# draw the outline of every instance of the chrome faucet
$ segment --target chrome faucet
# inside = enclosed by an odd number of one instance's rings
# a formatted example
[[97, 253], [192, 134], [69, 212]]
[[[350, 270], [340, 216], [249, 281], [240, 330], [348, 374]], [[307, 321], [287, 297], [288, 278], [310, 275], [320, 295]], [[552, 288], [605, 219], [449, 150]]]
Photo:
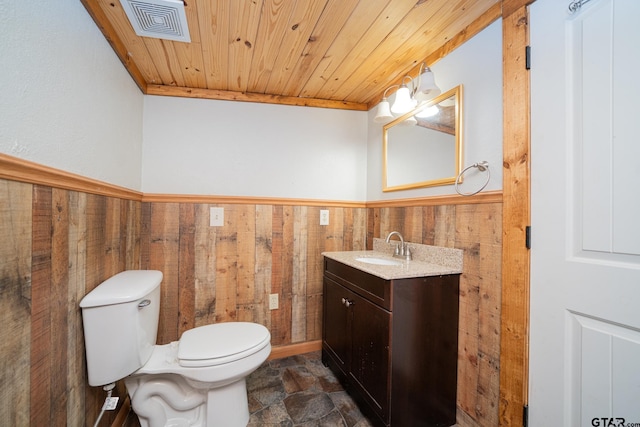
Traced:
[[390, 238], [394, 235], [398, 236], [400, 240], [400, 245], [396, 246], [393, 256], [400, 258], [404, 258], [407, 260], [412, 260], [412, 255], [410, 249], [404, 241], [404, 239], [400, 232], [396, 231], [391, 231], [386, 238], [386, 243], [390, 243]]

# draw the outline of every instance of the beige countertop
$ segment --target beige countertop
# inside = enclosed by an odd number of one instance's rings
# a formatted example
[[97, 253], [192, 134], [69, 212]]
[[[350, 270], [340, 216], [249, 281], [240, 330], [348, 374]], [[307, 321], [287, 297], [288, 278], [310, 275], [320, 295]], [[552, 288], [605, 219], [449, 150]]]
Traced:
[[[396, 258], [392, 256], [395, 242], [386, 244], [383, 239], [374, 239], [374, 251], [349, 251], [325, 252], [321, 255], [387, 280], [417, 277], [457, 274], [462, 273], [462, 250], [456, 249], [409, 243], [413, 256], [412, 260], [408, 261], [402, 258]], [[373, 264], [358, 260], [358, 258], [375, 258], [395, 262], [395, 265], [385, 265]]]

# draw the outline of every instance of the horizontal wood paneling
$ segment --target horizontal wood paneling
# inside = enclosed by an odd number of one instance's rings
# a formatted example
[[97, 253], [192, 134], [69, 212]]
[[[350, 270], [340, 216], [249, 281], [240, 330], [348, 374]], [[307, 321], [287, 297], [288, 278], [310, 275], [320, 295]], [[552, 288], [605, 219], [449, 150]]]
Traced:
[[268, 359], [270, 360], [282, 358], [300, 354], [303, 354], [316, 351], [320, 351], [322, 347], [322, 340], [317, 340], [315, 341], [310, 341], [302, 343], [283, 346], [278, 346], [272, 347], [272, 351]]
[[165, 85], [159, 85], [149, 84], [145, 93], [149, 95], [166, 96], [221, 100], [251, 102], [256, 103], [325, 108], [341, 109], [359, 111], [366, 111], [370, 108], [367, 104], [351, 102], [309, 98], [263, 94], [259, 93], [244, 93], [221, 90], [205, 89], [190, 87], [180, 87]]

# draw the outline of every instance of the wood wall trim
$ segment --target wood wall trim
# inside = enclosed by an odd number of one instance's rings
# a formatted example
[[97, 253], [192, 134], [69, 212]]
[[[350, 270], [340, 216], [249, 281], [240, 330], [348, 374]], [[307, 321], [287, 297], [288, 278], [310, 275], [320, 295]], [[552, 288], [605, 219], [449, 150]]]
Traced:
[[432, 196], [419, 198], [397, 199], [391, 200], [371, 201], [366, 203], [366, 208], [401, 207], [424, 206], [451, 205], [471, 204], [494, 203], [501, 203], [503, 198], [503, 191], [488, 191], [472, 196], [448, 195]]
[[501, 18], [502, 14], [502, 2], [497, 2], [481, 16], [452, 38], [439, 49], [435, 52], [426, 58], [427, 64], [432, 64], [445, 57], [458, 47], [465, 43], [494, 22]]
[[447, 195], [400, 199], [374, 201], [368, 202], [328, 200], [241, 196], [197, 195], [173, 194], [146, 194], [71, 173], [0, 153], [0, 178], [15, 181], [48, 186], [63, 189], [144, 202], [167, 203], [243, 204], [286, 206], [300, 206], [362, 208], [399, 207], [449, 205], [492, 203], [501, 203], [503, 198], [502, 191], [489, 191], [472, 196]]
[[57, 188], [125, 199], [138, 201], [142, 200], [142, 193], [125, 188], [57, 169], [46, 166], [33, 162], [0, 153], [0, 178], [27, 183], [43, 185]]
[[120, 60], [134, 81], [143, 93], [146, 93], [147, 86], [146, 81], [142, 74], [130, 57], [126, 47], [118, 36], [115, 30], [96, 0], [81, 0], [81, 2], [105, 37]]
[[[529, 73], [525, 65], [525, 52], [529, 35], [527, 2], [519, 1], [521, 7], [505, 9], [513, 12], [503, 17], [503, 177], [502, 297], [501, 302], [500, 396], [499, 403], [500, 426], [523, 426], [523, 407], [528, 401], [528, 347], [530, 254], [525, 245], [526, 228], [530, 223], [530, 86]], [[511, 4], [516, 1], [504, 1]]]
[[518, 12], [521, 9], [526, 7], [531, 4], [535, 2], [535, 0], [502, 0], [502, 15], [506, 17]]
[[313, 199], [301, 199], [287, 198], [265, 197], [241, 196], [201, 195], [175, 194], [154, 194], [145, 194], [141, 197], [143, 202], [174, 203], [198, 203], [221, 204], [247, 204], [266, 205], [289, 206], [307, 206], [330, 207], [343, 207], [362, 208], [366, 207], [366, 202], [342, 201], [337, 201]]
[[[437, 50], [433, 53], [421, 61], [411, 70], [405, 74], [415, 76], [419, 73], [422, 62], [424, 62], [429, 66], [431, 66], [473, 37], [501, 17], [502, 13], [502, 3], [498, 2], [477, 19], [453, 37]], [[383, 97], [382, 92], [369, 103], [369, 108], [375, 107]], [[397, 84], [401, 84], [404, 76], [389, 85]]]
[[322, 340], [313, 340], [315, 341], [310, 341], [288, 345], [278, 346], [273, 346], [268, 360], [278, 359], [291, 356], [303, 354], [316, 351], [320, 351], [322, 347]]
[[147, 85], [146, 95], [166, 96], [207, 99], [220, 100], [249, 102], [295, 106], [313, 107], [339, 109], [363, 111], [368, 111], [368, 105], [360, 103], [323, 99], [273, 95], [256, 93], [248, 93], [220, 90], [172, 86], [164, 85]]
[[128, 395], [124, 399], [122, 405], [117, 413], [115, 418], [110, 427], [121, 427], [125, 425], [125, 422], [128, 416], [131, 411], [130, 399]]

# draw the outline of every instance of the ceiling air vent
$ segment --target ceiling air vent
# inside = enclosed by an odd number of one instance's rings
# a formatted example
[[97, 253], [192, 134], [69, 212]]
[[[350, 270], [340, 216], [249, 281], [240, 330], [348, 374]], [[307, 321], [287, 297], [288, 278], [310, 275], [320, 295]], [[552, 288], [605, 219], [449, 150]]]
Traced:
[[183, 0], [120, 0], [129, 20], [137, 35], [146, 37], [150, 37], [183, 42], [190, 42], [190, 39]]

